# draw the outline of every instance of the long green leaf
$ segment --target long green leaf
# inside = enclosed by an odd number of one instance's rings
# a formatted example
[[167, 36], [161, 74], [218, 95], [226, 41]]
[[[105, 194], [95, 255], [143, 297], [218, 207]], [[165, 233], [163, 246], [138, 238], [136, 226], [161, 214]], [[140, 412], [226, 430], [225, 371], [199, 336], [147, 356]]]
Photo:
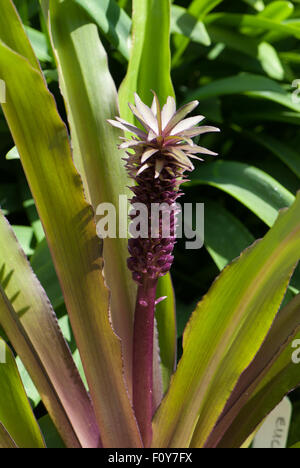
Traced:
[[[11, 299], [12, 306], [0, 310], [0, 324], [21, 358], [32, 378], [51, 416], [67, 445], [74, 447], [97, 447], [99, 443], [99, 435], [93, 410], [88, 396], [81, 381], [69, 350], [58, 326], [56, 318], [45, 292], [34, 274], [11, 229], [4, 216], [0, 212], [0, 250], [1, 256], [0, 267], [1, 271], [0, 282], [5, 290], [5, 294]], [[73, 400], [78, 402], [78, 408], [74, 408]], [[52, 355], [55, 348], [55, 357]]]
[[174, 92], [170, 76], [171, 59], [170, 54], [170, 0], [133, 0], [133, 41], [127, 74], [119, 90], [119, 94], [121, 117], [128, 121], [133, 121], [131, 110], [128, 107], [128, 103], [133, 102], [134, 94], [137, 91], [144, 103], [151, 104], [153, 97], [151, 89], [156, 92], [161, 102], [164, 103], [168, 96], [173, 96]]
[[278, 1], [273, 1], [265, 7], [263, 11], [259, 12], [258, 16], [256, 17], [262, 18], [266, 18], [270, 19], [274, 21], [281, 22], [286, 19], [290, 17], [293, 14], [294, 10], [294, 6], [292, 2], [288, 1], [276, 0]]
[[25, 390], [32, 407], [36, 408], [41, 401], [41, 397], [25, 367], [18, 355], [16, 358], [16, 362]]
[[203, 100], [218, 96], [221, 96], [235, 94], [244, 94], [251, 97], [268, 100], [272, 101], [297, 112], [300, 112], [300, 106], [298, 103], [294, 102], [292, 94], [285, 91], [279, 84], [272, 80], [263, 76], [246, 73], [242, 73], [238, 75], [217, 80], [193, 91], [186, 96], [186, 101], [197, 99]]
[[[0, 392], [1, 396], [0, 413], [0, 423], [2, 426], [0, 439], [3, 439], [4, 436], [3, 425], [5, 430], [18, 447], [23, 448], [44, 448], [44, 442], [38, 425], [36, 421], [23, 387], [12, 352], [0, 337], [0, 345], [4, 350], [4, 360], [0, 360]], [[1, 311], [7, 307], [8, 302], [2, 288], [0, 286], [0, 307]]]
[[154, 419], [154, 447], [187, 447], [194, 432], [192, 447], [202, 447], [214, 426], [242, 372], [249, 366], [265, 338], [279, 308], [295, 265], [300, 256], [300, 224], [299, 219], [300, 193], [291, 208], [280, 215], [278, 221], [261, 242], [256, 244], [224, 271], [198, 306], [191, 319], [184, 334], [184, 352], [173, 379], [168, 393]]
[[[129, 197], [128, 182], [123, 159], [127, 155], [117, 148], [118, 138], [122, 133], [108, 124], [107, 120], [115, 117], [118, 113], [117, 92], [108, 68], [106, 53], [99, 39], [97, 28], [75, 2], [69, 0], [61, 2], [53, 0], [50, 5], [49, 29], [57, 59], [61, 86], [66, 105], [71, 131], [74, 161], [84, 182], [85, 191], [96, 213], [98, 205], [102, 203], [111, 203], [116, 210], [116, 220], [122, 214], [119, 209], [119, 195]], [[114, 329], [122, 341], [123, 353], [128, 388], [131, 392], [133, 315], [136, 289], [127, 266], [127, 238], [117, 237], [104, 239], [105, 278], [111, 294], [111, 313]], [[125, 199], [125, 226], [127, 226], [127, 204]]]
[[291, 205], [294, 200], [294, 196], [273, 178], [264, 172], [257, 168], [241, 163], [229, 161], [216, 161], [218, 162], [208, 164], [195, 171], [192, 177], [192, 181], [186, 185], [192, 187], [202, 184], [206, 184], [221, 189], [235, 198], [246, 206], [269, 226], [273, 225], [280, 209]]
[[[91, 207], [85, 202], [81, 180], [73, 165], [69, 141], [65, 126], [58, 115], [54, 100], [46, 88], [40, 71], [32, 67], [28, 60], [14, 52], [2, 43], [0, 47], [0, 77], [7, 83], [7, 103], [2, 106], [11, 130], [45, 230], [63, 291], [75, 336], [81, 355], [101, 433], [101, 438], [104, 446], [139, 446], [141, 442], [131, 405], [125, 390], [122, 371], [121, 346], [110, 325], [108, 313], [108, 293], [102, 275], [103, 263], [100, 254], [100, 242], [97, 236]], [[7, 8], [6, 15], [1, 14], [0, 37], [7, 42], [11, 42], [14, 35], [11, 23], [11, 13]], [[2, 29], [2, 23], [8, 24], [7, 28]], [[22, 45], [27, 41], [23, 38]]]
[[239, 447], [243, 442], [256, 428], [272, 409], [277, 406], [285, 395], [296, 387], [300, 385], [300, 381], [298, 365], [293, 362], [292, 358], [295, 350], [292, 346], [293, 341], [299, 338], [300, 321], [299, 317], [300, 305], [300, 295], [298, 295], [284, 308], [279, 313], [265, 341], [249, 367], [241, 377], [226, 405], [224, 412], [210, 436], [206, 446], [213, 447]]
[[19, 54], [26, 57], [29, 62], [31, 66], [37, 70], [41, 70], [40, 69], [39, 63], [28, 38], [25, 32], [21, 22], [14, 5], [11, 0], [7, 0], [2, 8], [1, 23], [0, 22], [1, 30], [0, 38], [13, 50], [18, 51]]

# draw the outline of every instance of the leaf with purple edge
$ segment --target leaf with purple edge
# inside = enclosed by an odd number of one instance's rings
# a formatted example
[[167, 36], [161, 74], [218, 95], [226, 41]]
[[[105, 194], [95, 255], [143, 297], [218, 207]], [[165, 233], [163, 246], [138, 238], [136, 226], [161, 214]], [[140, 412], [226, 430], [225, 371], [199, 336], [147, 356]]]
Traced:
[[293, 360], [293, 350], [292, 343], [300, 337], [300, 320], [299, 316], [300, 306], [300, 293], [293, 300], [280, 310], [265, 341], [250, 365], [241, 376], [228, 401], [224, 410], [206, 443], [206, 447], [224, 448], [229, 447], [234, 448], [239, 447], [261, 422], [280, 402], [285, 395], [300, 385], [299, 371]]
[[192, 439], [192, 447], [203, 447], [225, 406], [228, 399], [242, 372], [249, 366], [266, 337], [280, 306], [293, 271], [300, 256], [300, 223], [299, 218], [300, 192], [295, 202], [289, 209], [282, 212], [274, 226], [262, 240], [243, 253], [241, 257], [224, 270], [205, 297], [198, 305], [185, 331], [183, 356], [174, 375], [167, 395], [163, 401], [154, 419], [154, 432], [153, 447], [187, 447]]
[[[1, 271], [0, 284], [5, 285], [5, 294], [13, 301], [11, 306], [0, 310], [0, 324], [29, 372], [43, 400], [48, 411], [67, 445], [71, 447], [98, 447], [100, 437], [90, 399], [80, 378], [68, 347], [59, 328], [55, 314], [45, 292], [34, 273], [11, 228], [0, 211], [0, 250], [1, 256], [0, 267]], [[75, 411], [73, 403], [74, 399], [79, 403]], [[53, 359], [53, 351], [55, 347], [55, 359]]]
[[8, 449], [18, 448], [17, 446], [3, 425], [3, 424], [0, 423], [0, 448], [4, 448], [5, 449], [10, 448]]
[[[59, 81], [66, 107], [68, 120], [70, 127], [74, 162], [84, 183], [84, 190], [86, 197], [94, 209], [96, 223], [98, 222], [97, 207], [103, 203], [110, 203], [115, 207], [117, 219], [121, 219], [128, 207], [125, 197], [129, 198], [128, 180], [123, 159], [126, 157], [126, 152], [117, 148], [118, 138], [125, 135], [120, 130], [128, 131], [127, 123], [120, 119], [114, 128], [106, 122], [119, 114], [117, 90], [109, 69], [107, 53], [100, 40], [97, 28], [93, 21], [78, 4], [78, 2], [52, 0], [49, 4], [49, 10], [46, 11], [48, 28], [58, 67]], [[135, 302], [136, 288], [127, 267], [127, 241], [126, 232], [120, 236], [108, 236], [103, 241], [104, 270], [105, 282], [110, 292], [110, 311], [113, 327], [121, 341], [126, 381], [126, 385], [130, 395], [131, 387], [133, 317]], [[143, 133], [137, 129], [129, 128], [142, 137]], [[124, 231], [126, 231], [126, 217], [123, 221]]]

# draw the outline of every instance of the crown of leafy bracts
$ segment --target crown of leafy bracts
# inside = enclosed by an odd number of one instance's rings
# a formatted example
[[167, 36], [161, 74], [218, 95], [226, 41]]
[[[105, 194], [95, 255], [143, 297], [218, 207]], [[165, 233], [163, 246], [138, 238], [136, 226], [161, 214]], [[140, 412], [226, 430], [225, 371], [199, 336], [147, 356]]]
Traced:
[[157, 96], [154, 92], [154, 97], [152, 107], [150, 108], [142, 102], [139, 96], [135, 93], [135, 105], [129, 104], [130, 108], [138, 120], [144, 128], [143, 130], [133, 125], [118, 117], [114, 120], [108, 120], [112, 125], [135, 135], [131, 138], [122, 138], [123, 142], [120, 146], [120, 149], [134, 149], [135, 155], [128, 153], [131, 158], [132, 167], [136, 169], [135, 174], [131, 173], [132, 176], [138, 176], [146, 170], [154, 167], [154, 178], [163, 178], [163, 168], [172, 176], [176, 176], [176, 172], [192, 171], [194, 167], [190, 159], [196, 159], [204, 161], [195, 154], [203, 154], [216, 156], [217, 154], [201, 146], [195, 145], [191, 138], [211, 132], [220, 132], [218, 128], [210, 126], [197, 126], [205, 117], [200, 115], [192, 117], [184, 118], [198, 106], [199, 102], [194, 101], [185, 105], [177, 111], [174, 97], [169, 97], [165, 105], [161, 108]]

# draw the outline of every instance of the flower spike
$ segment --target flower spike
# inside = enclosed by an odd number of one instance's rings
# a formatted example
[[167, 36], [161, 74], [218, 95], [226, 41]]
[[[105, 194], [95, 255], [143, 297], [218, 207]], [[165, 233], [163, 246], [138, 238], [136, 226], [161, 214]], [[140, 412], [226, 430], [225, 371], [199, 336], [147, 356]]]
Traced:
[[[218, 132], [219, 128], [208, 126], [197, 127], [204, 118], [203, 116], [187, 117], [198, 105], [197, 100], [183, 106], [177, 111], [174, 97], [169, 97], [162, 109], [157, 96], [153, 91], [154, 97], [151, 108], [142, 102], [139, 96], [135, 93], [135, 105], [129, 104], [131, 110], [144, 129], [143, 130], [117, 117], [115, 121], [108, 121], [113, 125], [133, 134], [132, 139], [122, 138], [121, 149], [127, 149], [126, 168], [134, 183], [131, 189], [133, 193], [132, 204], [142, 204], [146, 209], [148, 225], [148, 231], [137, 237], [129, 239], [128, 246], [129, 253], [128, 266], [138, 287], [134, 324], [133, 357], [133, 404], [145, 447], [151, 447], [152, 427], [151, 421], [154, 413], [152, 393], [153, 381], [153, 355], [154, 313], [157, 302], [156, 293], [158, 278], [165, 275], [170, 269], [174, 258], [172, 254], [176, 240], [176, 216], [178, 212], [177, 200], [181, 194], [179, 187], [185, 180], [184, 172], [194, 170], [192, 159], [203, 160], [197, 154], [216, 155], [209, 150], [193, 143], [192, 138], [210, 132]], [[161, 218], [153, 219], [152, 209], [154, 205], [161, 207]], [[134, 210], [129, 214], [133, 225], [141, 223]], [[165, 233], [164, 213], [169, 217], [169, 230]]]

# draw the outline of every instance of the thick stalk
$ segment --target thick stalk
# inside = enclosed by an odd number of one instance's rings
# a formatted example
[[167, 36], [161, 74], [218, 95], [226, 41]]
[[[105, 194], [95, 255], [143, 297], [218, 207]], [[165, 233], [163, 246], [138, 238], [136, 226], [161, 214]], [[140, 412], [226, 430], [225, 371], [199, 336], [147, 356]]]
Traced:
[[153, 396], [153, 348], [154, 320], [157, 280], [150, 280], [146, 278], [138, 288], [134, 327], [133, 362], [133, 403], [137, 420], [139, 425], [143, 441], [145, 447], [150, 447], [152, 439]]

